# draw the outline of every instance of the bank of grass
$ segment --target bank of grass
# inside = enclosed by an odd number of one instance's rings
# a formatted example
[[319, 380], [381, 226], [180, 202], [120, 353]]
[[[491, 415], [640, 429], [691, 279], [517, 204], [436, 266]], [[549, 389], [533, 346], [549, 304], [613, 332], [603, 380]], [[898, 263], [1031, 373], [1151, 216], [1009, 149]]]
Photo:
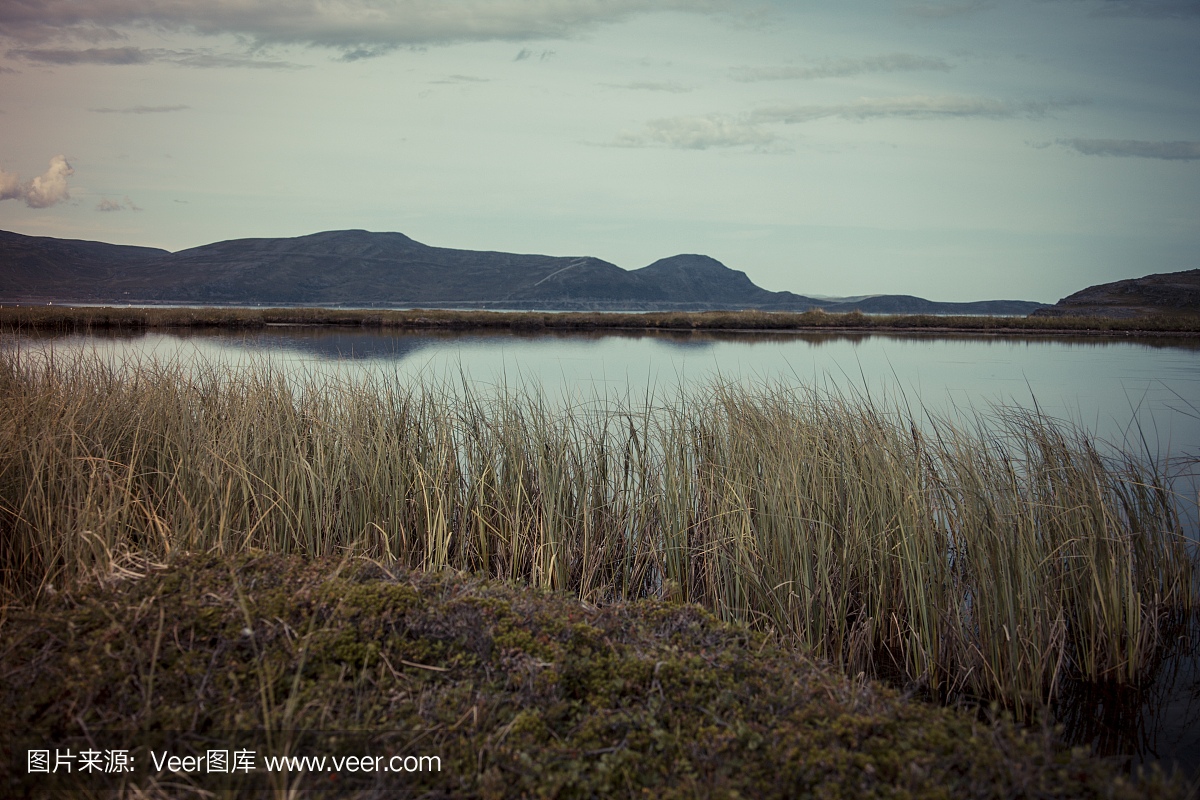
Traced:
[[1012, 411], [964, 420], [928, 420], [862, 397], [799, 389], [715, 385], [659, 404], [604, 401], [556, 405], [534, 392], [407, 384], [400, 378], [317, 379], [260, 366], [238, 368], [145, 361], [113, 366], [94, 358], [55, 360], [10, 352], [0, 356], [0, 518], [2, 589], [11, 598], [32, 602], [129, 552], [164, 559], [180, 551], [234, 554], [255, 550], [316, 558], [353, 554], [430, 573], [448, 568], [563, 592], [597, 604], [664, 598], [698, 603], [726, 621], [744, 621], [848, 672], [887, 676], [940, 700], [993, 700], [1027, 720], [1069, 681], [1133, 685], [1149, 680], [1184, 628], [1196, 601], [1196, 560], [1180, 528], [1169, 484], [1152, 463], [1103, 455], [1087, 435], [1031, 412]]
[[[1023, 730], [1007, 722], [983, 723], [974, 714], [907, 700], [871, 681], [848, 678], [744, 626], [726, 624], [694, 605], [648, 599], [594, 608], [568, 596], [449, 572], [413, 571], [352, 558], [326, 559], [244, 552], [232, 556], [175, 553], [161, 565], [134, 558], [43, 600], [36, 612], [12, 610], [2, 626], [0, 695], [8, 718], [0, 729], [0, 748], [24, 766], [24, 748], [130, 750], [134, 774], [41, 775], [0, 768], [6, 797], [166, 797], [304, 796], [305, 789], [334, 790], [343, 797], [660, 797], [1183, 798], [1187, 787], [1155, 772], [1134, 783], [1112, 764], [1060, 746], [1049, 731]], [[414, 772], [265, 773], [266, 756], [329, 757], [350, 755], [417, 767], [424, 756], [426, 768]], [[228, 777], [197, 767], [188, 775], [154, 769], [150, 750], [185, 756], [253, 749], [257, 770]]]
[[702, 331], [734, 331], [855, 330], [1008, 333], [1141, 333], [1200, 334], [1200, 315], [1153, 315], [1122, 319], [1095, 316], [1023, 317], [907, 315], [868, 315], [860, 313], [732, 311], [629, 313], [599, 312], [509, 312], [431, 309], [397, 310], [345, 310], [318, 308], [134, 308], [31, 306], [1, 306], [0, 331], [72, 331], [162, 328], [259, 328], [271, 325], [304, 325], [398, 329], [468, 330], [473, 329], [586, 331], [591, 330]]

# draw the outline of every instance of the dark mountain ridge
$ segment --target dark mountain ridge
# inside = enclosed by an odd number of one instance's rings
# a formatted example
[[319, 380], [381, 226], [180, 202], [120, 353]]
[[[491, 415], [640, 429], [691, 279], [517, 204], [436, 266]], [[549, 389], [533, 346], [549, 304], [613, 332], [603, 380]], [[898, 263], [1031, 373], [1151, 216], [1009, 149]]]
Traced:
[[847, 302], [766, 290], [754, 284], [747, 275], [705, 255], [680, 254], [631, 271], [594, 257], [569, 257], [461, 250], [428, 246], [401, 234], [351, 230], [323, 232], [299, 237], [228, 240], [171, 253], [164, 250], [0, 232], [0, 302], [393, 307], [494, 308], [552, 310], [675, 310], [752, 309], [802, 311], [816, 308], [875, 312], [966, 313], [1026, 314], [1042, 305], [1023, 301], [986, 301], [979, 303], [939, 303], [912, 297], [880, 295]]

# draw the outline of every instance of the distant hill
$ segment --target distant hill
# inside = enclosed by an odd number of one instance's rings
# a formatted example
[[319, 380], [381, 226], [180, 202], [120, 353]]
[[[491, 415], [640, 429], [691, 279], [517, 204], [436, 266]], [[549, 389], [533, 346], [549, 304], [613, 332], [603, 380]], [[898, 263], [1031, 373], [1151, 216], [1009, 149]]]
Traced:
[[708, 256], [683, 253], [631, 271], [593, 257], [561, 257], [429, 247], [402, 234], [346, 230], [289, 238], [230, 240], [172, 253], [163, 250], [0, 232], [0, 302], [468, 308], [563, 310], [692, 310], [729, 309], [862, 311], [872, 313], [1028, 314], [1042, 304], [1022, 301], [985, 301], [973, 303], [940, 303], [909, 296], [880, 295], [849, 299], [809, 297], [788, 292], [773, 292], [757, 286], [746, 275]]
[[96, 242], [28, 236], [0, 231], [0, 299], [42, 298], [55, 299], [55, 293], [61, 291], [71, 295], [71, 286], [94, 284], [93, 276], [107, 280], [123, 267], [141, 264], [171, 256], [168, 251], [154, 248], [114, 245]]
[[1070, 315], [1126, 318], [1154, 314], [1177, 314], [1200, 315], [1200, 269], [1179, 272], [1149, 275], [1141, 278], [1123, 280], [1089, 287], [1064, 298], [1057, 303], [1034, 312], [1038, 316], [1065, 316]]

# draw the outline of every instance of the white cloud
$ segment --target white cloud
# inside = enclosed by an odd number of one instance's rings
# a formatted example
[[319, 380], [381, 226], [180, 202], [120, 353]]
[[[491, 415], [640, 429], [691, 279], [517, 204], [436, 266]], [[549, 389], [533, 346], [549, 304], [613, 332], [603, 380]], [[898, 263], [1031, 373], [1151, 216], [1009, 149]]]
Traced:
[[113, 40], [137, 28], [210, 34], [232, 34], [252, 39], [259, 44], [300, 44], [334, 48], [359, 57], [379, 54], [391, 48], [466, 41], [547, 39], [567, 37], [596, 24], [618, 21], [638, 13], [660, 11], [707, 12], [739, 10], [734, 0], [457, 0], [410, 0], [392, 3], [375, 0], [228, 0], [224, 2], [183, 2], [175, 0], [30, 0], [0, 4], [0, 30], [11, 38], [26, 42], [48, 41], [68, 36], [88, 41]]
[[611, 143], [621, 147], [662, 147], [700, 150], [714, 148], [752, 147], [760, 149], [776, 142], [778, 137], [745, 120], [721, 114], [700, 115], [657, 119], [648, 121], [641, 132], [634, 133], [624, 132]]
[[1168, 160], [1200, 160], [1200, 142], [1192, 141], [1159, 141], [1092, 139], [1058, 139], [1059, 144], [1072, 148], [1085, 155], [1149, 158]]
[[0, 200], [21, 199], [31, 208], [47, 208], [70, 198], [67, 178], [75, 172], [63, 155], [52, 157], [47, 172], [22, 183], [18, 175], [0, 170]]
[[748, 82], [797, 79], [814, 79], [836, 77], [849, 77], [870, 73], [884, 73], [927, 70], [948, 71], [952, 68], [944, 59], [900, 53], [854, 59], [828, 59], [810, 66], [758, 67], [739, 67], [731, 70], [731, 76], [735, 81]]

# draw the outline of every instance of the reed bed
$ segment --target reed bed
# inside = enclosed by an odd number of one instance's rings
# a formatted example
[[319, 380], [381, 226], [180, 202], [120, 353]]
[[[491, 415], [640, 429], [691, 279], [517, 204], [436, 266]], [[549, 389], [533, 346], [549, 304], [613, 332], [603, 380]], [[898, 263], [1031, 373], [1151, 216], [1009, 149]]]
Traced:
[[1151, 333], [1193, 336], [1200, 332], [1200, 317], [1195, 314], [1149, 314], [1126, 318], [1101, 316], [1000, 316], [908, 314], [865, 314], [858, 311], [831, 313], [815, 309], [803, 312], [748, 310], [625, 312], [576, 311], [567, 312], [424, 309], [393, 310], [381, 309], [202, 307], [124, 307], [0, 305], [0, 330], [31, 331], [69, 331], [195, 328], [254, 329], [272, 325], [355, 327], [371, 329], [566, 331], [611, 330], [650, 331], [809, 331], [831, 330], [971, 332], [1008, 335], [1062, 333], [1118, 334]]
[[723, 617], [767, 629], [850, 672], [892, 676], [942, 699], [969, 697], [998, 701], [1023, 717], [1055, 698], [1065, 680], [1136, 685], [1154, 673], [1196, 605], [1196, 559], [1174, 508], [1170, 484], [1156, 468], [1131, 457], [1107, 457], [1086, 433], [1026, 410], [944, 419], [833, 390], [713, 384], [662, 402], [602, 399], [556, 403], [532, 389], [485, 389], [380, 377], [330, 379], [283, 373], [267, 364], [238, 368], [146, 361], [113, 365], [89, 356], [66, 360], [9, 352], [0, 356], [0, 580], [7, 597], [27, 601], [131, 551], [164, 558], [177, 551], [264, 551], [315, 556], [352, 553], [421, 570], [456, 569], [568, 592], [593, 603], [657, 596], [699, 603]]

